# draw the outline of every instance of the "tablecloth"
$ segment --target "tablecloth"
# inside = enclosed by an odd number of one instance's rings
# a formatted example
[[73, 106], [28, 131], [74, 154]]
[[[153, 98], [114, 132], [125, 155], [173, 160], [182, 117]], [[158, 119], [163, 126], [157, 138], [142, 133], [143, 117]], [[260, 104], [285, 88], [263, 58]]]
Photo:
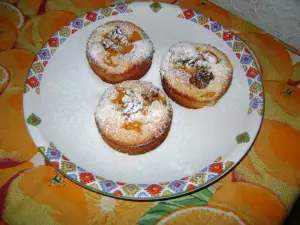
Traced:
[[300, 173], [300, 57], [291, 53], [288, 49], [299, 55], [299, 50], [291, 48], [260, 29], [208, 1], [171, 1], [163, 1], [199, 11], [210, 16], [238, 35], [252, 50], [260, 62], [265, 94], [265, 112], [260, 132], [252, 148], [243, 160], [227, 175], [209, 187], [188, 195], [167, 200], [142, 202], [121, 200], [101, 195], [85, 189], [65, 178], [48, 165], [35, 147], [26, 129], [22, 111], [22, 94], [26, 75], [36, 54], [50, 36], [69, 21], [86, 12], [116, 2], [101, 0], [2, 0], [0, 4], [0, 165], [1, 169], [0, 184], [0, 213], [2, 220], [0, 224], [28, 224], [32, 225], [53, 224], [138, 224], [142, 225], [161, 224], [253, 224], [272, 225], [281, 224], [287, 215], [299, 193]]

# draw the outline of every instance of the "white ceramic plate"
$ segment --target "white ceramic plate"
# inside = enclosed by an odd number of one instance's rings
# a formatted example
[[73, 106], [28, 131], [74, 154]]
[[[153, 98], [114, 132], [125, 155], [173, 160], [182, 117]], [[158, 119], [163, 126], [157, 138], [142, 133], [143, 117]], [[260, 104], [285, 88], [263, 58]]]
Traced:
[[[30, 70], [26, 82], [24, 98], [24, 114], [31, 137], [49, 162], [67, 177], [81, 185], [98, 192], [117, 197], [142, 200], [163, 198], [186, 193], [205, 186], [222, 176], [246, 154], [257, 134], [262, 119], [263, 103], [263, 92], [259, 69], [247, 46], [236, 36], [223, 28], [221, 24], [197, 12], [172, 5], [156, 3], [121, 3], [90, 12], [76, 19], [56, 33], [52, 37], [40, 51]], [[94, 111], [103, 92], [109, 85], [94, 75], [88, 64], [85, 54], [85, 44], [92, 30], [98, 26], [112, 20], [124, 20], [133, 22], [146, 32], [154, 44], [155, 50], [152, 67], [142, 80], [150, 81], [161, 88], [159, 69], [162, 58], [168, 51], [171, 45], [179, 41], [188, 41], [211, 44], [227, 54], [233, 65], [234, 70], [232, 84], [228, 91], [215, 106], [194, 110], [187, 109], [173, 103], [173, 123], [167, 139], [155, 150], [143, 155], [131, 156], [113, 150], [104, 142], [98, 132], [94, 119]]]

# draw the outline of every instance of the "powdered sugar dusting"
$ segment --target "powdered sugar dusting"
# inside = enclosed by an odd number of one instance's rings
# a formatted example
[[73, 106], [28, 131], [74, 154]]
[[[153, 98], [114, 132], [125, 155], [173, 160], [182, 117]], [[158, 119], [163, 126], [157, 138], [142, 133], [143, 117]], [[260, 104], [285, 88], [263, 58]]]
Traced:
[[131, 115], [136, 113], [143, 108], [143, 102], [136, 98], [130, 97], [127, 95], [125, 95], [122, 99], [123, 104], [124, 102], [125, 108], [123, 111], [124, 114], [128, 114]]
[[[141, 140], [141, 142], [145, 141], [151, 138], [160, 136], [168, 126], [172, 118], [172, 109], [170, 104], [163, 92], [149, 82], [141, 81], [126, 81], [119, 84], [111, 86], [105, 91], [100, 100], [100, 103], [95, 112], [95, 117], [99, 127], [105, 134], [122, 141], [127, 142], [137, 142]], [[142, 132], [140, 133], [134, 130], [129, 130], [124, 128], [124, 124], [134, 122], [138, 122], [142, 124]], [[165, 102], [163, 102], [157, 99], [151, 102], [145, 100], [145, 96], [154, 93], [164, 98]], [[121, 101], [124, 108], [120, 108], [120, 104], [114, 103], [114, 98], [115, 100], [122, 91], [124, 95]]]
[[170, 48], [169, 52], [171, 53], [171, 60], [175, 63], [192, 59], [192, 58], [197, 56], [198, 54], [198, 53], [194, 46], [189, 42], [180, 42], [175, 44]]
[[217, 63], [218, 60], [216, 56], [208, 52], [207, 52], [203, 54], [203, 56], [206, 60], [206, 61], [212, 65], [218, 64]]
[[[134, 24], [130, 22], [117, 20], [119, 21], [115, 21], [109, 22], [98, 27], [93, 31], [88, 40], [86, 48], [86, 52], [87, 58], [100, 67], [112, 73], [119, 74], [123, 74], [126, 70], [130, 69], [134, 65], [139, 64], [146, 60], [151, 60], [153, 56], [154, 50], [153, 44], [145, 32]], [[112, 62], [114, 66], [107, 64], [105, 60], [109, 54], [106, 49], [110, 48], [114, 49], [119, 50], [123, 47], [130, 44], [130, 42], [133, 46], [133, 49], [129, 52], [125, 54], [120, 54], [111, 57]], [[140, 40], [138, 40], [131, 43], [129, 40], [133, 32], [137, 32], [143, 38]]]

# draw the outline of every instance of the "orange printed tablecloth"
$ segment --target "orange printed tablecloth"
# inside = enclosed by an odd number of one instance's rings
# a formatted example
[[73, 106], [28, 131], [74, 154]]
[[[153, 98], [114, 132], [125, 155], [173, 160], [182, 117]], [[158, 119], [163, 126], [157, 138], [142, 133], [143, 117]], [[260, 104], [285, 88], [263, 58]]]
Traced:
[[[259, 60], [262, 68], [265, 93], [265, 115], [260, 132], [252, 148], [240, 164], [228, 174], [210, 187], [182, 197], [156, 202], [139, 202], [120, 200], [100, 195], [85, 189], [63, 177], [47, 164], [35, 147], [26, 129], [22, 111], [22, 97], [24, 81], [35, 55], [51, 35], [71, 20], [86, 12], [114, 2], [102, 0], [1, 0], [0, 5], [0, 164], [1, 169], [0, 184], [0, 214], [2, 218], [1, 224], [28, 224], [32, 225], [51, 224], [138, 224], [142, 225], [161, 224], [253, 224], [271, 225], [281, 224], [299, 194], [300, 174], [300, 57], [290, 52], [288, 47], [260, 29], [238, 17], [207, 1], [163, 1], [200, 11], [222, 23], [226, 29], [230, 29], [249, 45]], [[294, 48], [293, 53], [300, 54]]]

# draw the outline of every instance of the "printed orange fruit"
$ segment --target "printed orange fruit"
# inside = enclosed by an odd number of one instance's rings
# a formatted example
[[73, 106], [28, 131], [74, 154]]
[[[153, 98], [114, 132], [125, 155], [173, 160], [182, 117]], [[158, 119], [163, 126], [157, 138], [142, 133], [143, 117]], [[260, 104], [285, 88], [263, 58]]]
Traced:
[[233, 182], [233, 172], [231, 171], [228, 173], [219, 180], [212, 185], [217, 189], [221, 188], [223, 186], [226, 184]]
[[47, 166], [40, 166], [31, 169], [22, 174], [11, 183], [5, 204], [6, 208], [3, 217], [5, 220], [11, 224], [16, 224], [20, 223], [37, 225], [42, 224], [87, 224], [87, 217], [86, 200], [81, 187], [74, 183], [68, 180], [66, 180], [51, 167]]
[[195, 206], [193, 207], [187, 207], [174, 212], [174, 213], [168, 215], [160, 220], [156, 225], [171, 225], [191, 224], [203, 225], [211, 224], [234, 225], [244, 225], [249, 223], [231, 211], [223, 208], [211, 206]]
[[6, 68], [6, 67], [0, 64], [0, 96], [8, 85], [10, 81], [11, 77], [10, 73]]
[[217, 190], [211, 198], [208, 203], [209, 206], [221, 207], [234, 212], [240, 215], [251, 224], [261, 224], [268, 225], [281, 224], [286, 214], [285, 208], [276, 196], [266, 189], [253, 184], [240, 182], [232, 182], [234, 183], [227, 184]]
[[63, 0], [65, 1], [57, 0], [47, 0], [46, 5], [46, 11], [50, 11], [57, 10], [67, 11], [73, 13], [78, 16], [80, 16], [88, 12], [87, 11], [87, 10], [76, 7], [72, 1], [73, 0]]
[[299, 164], [300, 158], [298, 150], [299, 148], [299, 144], [300, 132], [292, 128], [286, 124], [275, 121], [268, 120], [264, 120], [259, 134], [252, 148], [247, 156], [234, 170], [234, 180], [248, 182], [260, 185], [272, 191], [284, 204], [288, 209], [293, 203], [295, 198], [298, 194], [300, 181], [300, 168]]
[[14, 24], [14, 23], [3, 17], [0, 17], [0, 51], [6, 50], [12, 48], [17, 38], [17, 35], [18, 31]]
[[264, 81], [265, 99], [265, 118], [272, 120], [275, 120], [280, 122], [289, 124], [292, 127], [300, 131], [300, 89], [296, 87], [277, 81]]
[[246, 42], [253, 52], [258, 59], [262, 68], [263, 72], [262, 78], [264, 81], [269, 80], [279, 80], [285, 82], [287, 82], [292, 72], [292, 62], [291, 57], [287, 50], [285, 46], [283, 45], [272, 36], [270, 34], [255, 32], [248, 33], [243, 33], [237, 34], [241, 39]]
[[36, 15], [37, 15], [39, 9], [43, 0], [22, 0], [17, 3], [17, 7], [22, 11], [24, 15], [30, 18]]
[[11, 76], [11, 86], [13, 87], [17, 87], [21, 89], [25, 88], [24, 87], [25, 78], [35, 57], [36, 56], [32, 53], [25, 50], [17, 49], [11, 49], [13, 50], [8, 50], [0, 52], [0, 61], [3, 66], [8, 70]]
[[106, 225], [115, 224], [135, 224], [139, 217], [142, 216], [145, 211], [155, 205], [155, 202], [146, 202], [130, 201], [126, 201], [104, 196], [90, 191], [88, 190], [84, 190], [85, 195], [87, 200], [88, 214], [88, 224], [94, 224], [92, 225], [101, 224], [108, 224]]
[[300, 62], [297, 62], [297, 63], [293, 65], [292, 71], [292, 75], [291, 75], [290, 79], [296, 81], [300, 81]]
[[76, 15], [70, 12], [64, 11], [49, 11], [34, 17], [26, 21], [26, 22], [19, 32], [16, 46], [19, 48], [26, 49], [34, 53], [37, 53], [51, 36], [60, 29], [63, 25], [67, 25], [70, 21], [76, 18]]
[[[25, 162], [15, 166], [3, 169], [1, 169], [0, 186], [1, 187], [13, 177], [20, 172], [33, 167], [33, 164], [29, 161], [27, 161]], [[0, 162], [2, 160], [4, 160], [0, 158]]]
[[105, 0], [88, 0], [84, 1], [78, 0], [71, 0], [72, 2], [75, 6], [75, 7], [86, 10], [86, 12], [97, 9], [98, 8], [104, 7], [106, 4]]
[[21, 11], [17, 8], [11, 4], [4, 2], [0, 2], [0, 13], [1, 17], [3, 17], [7, 19], [13, 23], [18, 29], [21, 28], [24, 22], [24, 17]]
[[35, 146], [28, 133], [25, 123], [22, 108], [22, 98], [23, 92], [18, 88], [9, 88], [1, 95], [0, 100], [1, 109], [0, 112], [0, 147], [4, 152], [0, 154], [5, 156], [5, 158], [10, 159], [14, 161], [21, 162], [30, 159], [37, 151]]

